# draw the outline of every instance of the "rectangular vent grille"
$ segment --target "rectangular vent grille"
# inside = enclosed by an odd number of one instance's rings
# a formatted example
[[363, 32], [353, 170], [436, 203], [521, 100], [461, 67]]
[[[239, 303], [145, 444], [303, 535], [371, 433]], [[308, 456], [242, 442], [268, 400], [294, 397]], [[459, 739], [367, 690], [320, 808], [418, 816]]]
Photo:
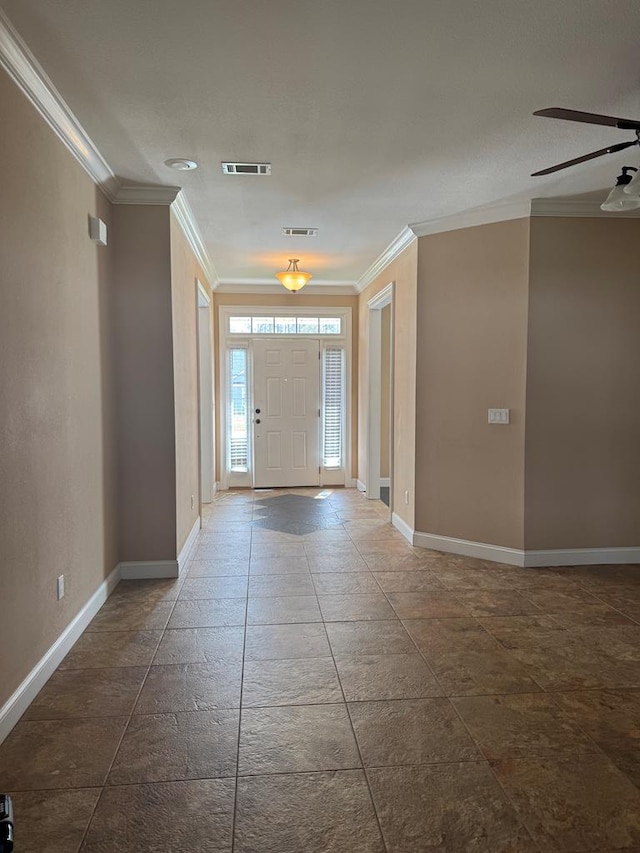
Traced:
[[286, 227], [282, 227], [282, 234], [286, 236], [316, 237], [318, 234], [318, 228], [306, 228]]
[[224, 174], [237, 175], [261, 175], [266, 176], [271, 175], [271, 163], [249, 163], [227, 162], [222, 162], [222, 170]]

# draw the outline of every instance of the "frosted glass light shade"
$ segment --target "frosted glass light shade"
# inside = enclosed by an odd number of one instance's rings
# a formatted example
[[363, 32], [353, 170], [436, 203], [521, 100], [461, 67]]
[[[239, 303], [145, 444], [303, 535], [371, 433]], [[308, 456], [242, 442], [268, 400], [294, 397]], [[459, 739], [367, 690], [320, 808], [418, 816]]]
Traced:
[[624, 186], [624, 193], [628, 195], [635, 196], [640, 196], [640, 170], [636, 172], [636, 173], [631, 182]]
[[286, 289], [292, 292], [298, 291], [304, 287], [313, 276], [309, 273], [298, 270], [298, 265], [299, 259], [289, 259], [289, 266], [287, 270], [276, 274], [276, 277]]
[[605, 201], [601, 206], [602, 211], [619, 212], [636, 209], [640, 207], [640, 196], [634, 195], [629, 195], [626, 191], [627, 186], [631, 186], [631, 184], [625, 185], [618, 185], [613, 188]]

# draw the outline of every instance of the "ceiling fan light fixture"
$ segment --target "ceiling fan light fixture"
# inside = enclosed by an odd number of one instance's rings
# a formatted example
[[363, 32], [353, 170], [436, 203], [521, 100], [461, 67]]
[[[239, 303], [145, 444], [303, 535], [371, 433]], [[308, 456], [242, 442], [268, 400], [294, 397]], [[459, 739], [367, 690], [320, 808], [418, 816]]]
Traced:
[[627, 195], [632, 197], [635, 196], [640, 196], [640, 170], [636, 170], [636, 172], [631, 181], [623, 186], [623, 192]]
[[301, 271], [298, 268], [299, 259], [289, 259], [289, 265], [286, 271], [276, 273], [276, 277], [285, 288], [292, 292], [296, 292], [303, 288], [313, 276], [310, 273]]
[[640, 196], [636, 195], [631, 195], [626, 192], [626, 188], [632, 183], [632, 176], [627, 173], [631, 171], [638, 172], [635, 167], [626, 167], [625, 165], [617, 179], [616, 184], [610, 192], [606, 200], [602, 203], [601, 208], [603, 211], [614, 212], [622, 212], [635, 209], [640, 207]]

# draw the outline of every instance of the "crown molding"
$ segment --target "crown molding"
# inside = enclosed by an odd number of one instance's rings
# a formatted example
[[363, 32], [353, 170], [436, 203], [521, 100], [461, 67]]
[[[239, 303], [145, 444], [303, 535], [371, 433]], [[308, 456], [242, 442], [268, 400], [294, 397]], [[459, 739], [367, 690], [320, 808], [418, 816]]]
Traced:
[[181, 187], [158, 185], [120, 185], [117, 189], [112, 200], [114, 204], [133, 205], [172, 205], [181, 191]]
[[531, 200], [531, 216], [540, 217], [604, 218], [640, 218], [640, 208], [623, 212], [613, 212], [601, 210], [600, 203], [596, 201], [544, 198], [537, 198]]
[[[271, 295], [286, 295], [286, 289], [281, 285], [274, 284], [270, 278], [254, 278], [252, 279], [221, 279], [215, 289], [217, 293], [237, 293]], [[303, 289], [305, 294], [322, 295], [332, 295], [353, 296], [357, 294], [355, 282], [346, 282], [321, 280], [305, 285]]]
[[207, 278], [211, 288], [216, 289], [219, 283], [219, 278], [212, 260], [207, 250], [196, 219], [183, 191], [179, 191], [171, 208], [196, 258]]
[[522, 201], [490, 205], [471, 209], [447, 216], [410, 224], [410, 228], [417, 237], [421, 237], [470, 227], [528, 217], [531, 212], [531, 201]]
[[0, 9], [0, 64], [14, 81], [43, 118], [99, 187], [112, 200], [118, 186], [118, 182], [112, 170], [54, 85], [9, 20], [4, 12]]
[[417, 235], [413, 231], [411, 226], [406, 226], [378, 257], [358, 280], [355, 286], [356, 292], [360, 293], [380, 275], [385, 268], [393, 261], [415, 240]]

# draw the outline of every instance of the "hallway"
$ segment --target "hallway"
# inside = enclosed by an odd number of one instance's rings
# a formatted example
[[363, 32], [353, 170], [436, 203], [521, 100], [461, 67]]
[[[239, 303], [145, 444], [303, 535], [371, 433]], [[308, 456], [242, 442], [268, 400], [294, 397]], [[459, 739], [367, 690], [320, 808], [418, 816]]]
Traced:
[[13, 793], [16, 813], [16, 853], [366, 853], [585, 851], [640, 850], [640, 567], [584, 567], [550, 570], [522, 569], [412, 548], [387, 522], [388, 508], [352, 490], [302, 490], [222, 493], [207, 508], [204, 528], [184, 578], [174, 581], [128, 581], [119, 586], [0, 749], [0, 790]]

